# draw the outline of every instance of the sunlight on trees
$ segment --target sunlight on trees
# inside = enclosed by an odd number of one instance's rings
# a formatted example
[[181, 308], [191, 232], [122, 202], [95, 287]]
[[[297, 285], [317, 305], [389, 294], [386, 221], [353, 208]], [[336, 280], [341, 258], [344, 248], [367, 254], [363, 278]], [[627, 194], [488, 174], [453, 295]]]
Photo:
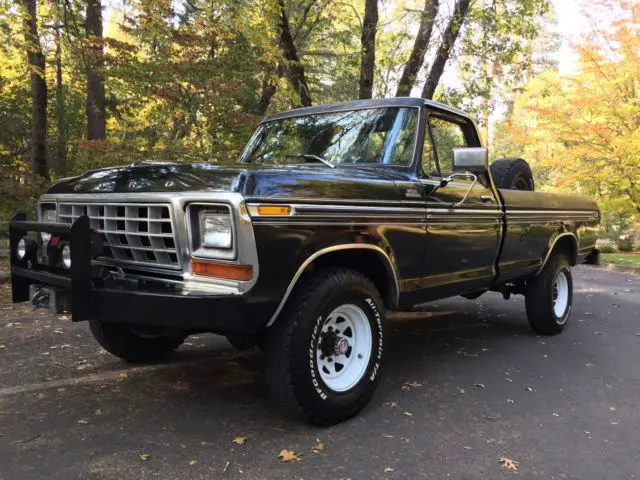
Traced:
[[[550, 58], [558, 45], [550, 27], [555, 20], [549, 0], [397, 0], [389, 3], [370, 0], [278, 0], [231, 2], [216, 0], [135, 0], [119, 2], [67, 0], [0, 2], [0, 188], [3, 206], [0, 221], [35, 198], [49, 176], [54, 180], [90, 169], [144, 160], [234, 162], [263, 114], [303, 105], [345, 101], [367, 96], [426, 95], [466, 109], [477, 117], [486, 138], [490, 121], [497, 112], [506, 112], [491, 134], [492, 158], [503, 154], [522, 155], [533, 162], [538, 186], [598, 195], [611, 221], [630, 223], [640, 210], [638, 170], [638, 0], [598, 0], [599, 6], [623, 11], [613, 30], [600, 29], [575, 44], [581, 55], [581, 72], [573, 77], [559, 77]], [[443, 85], [441, 79], [454, 72], [459, 82]]]
[[[539, 184], [548, 190], [576, 192], [596, 196], [604, 213], [604, 227], [628, 227], [640, 218], [640, 49], [640, 27], [637, 22], [640, 17], [640, 2], [622, 1], [615, 4], [622, 9], [619, 17], [610, 28], [594, 28], [585, 38], [577, 40], [575, 46], [580, 56], [579, 73], [564, 77], [551, 70], [538, 75], [529, 82], [523, 92], [516, 96], [512, 112], [499, 135], [502, 150], [512, 150], [519, 146], [523, 156], [531, 161]], [[600, 6], [608, 8], [611, 2], [600, 0]]]

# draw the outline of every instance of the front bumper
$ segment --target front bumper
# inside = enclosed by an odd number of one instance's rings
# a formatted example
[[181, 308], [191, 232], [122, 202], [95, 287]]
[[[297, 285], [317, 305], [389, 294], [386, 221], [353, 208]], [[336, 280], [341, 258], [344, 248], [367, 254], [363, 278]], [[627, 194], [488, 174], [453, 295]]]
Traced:
[[[114, 274], [111, 270], [92, 261], [99, 239], [89, 227], [88, 217], [80, 217], [72, 225], [37, 222], [27, 222], [24, 215], [16, 215], [10, 225], [10, 235], [12, 286], [13, 302], [21, 302], [32, 300], [57, 312], [68, 311], [73, 321], [96, 319], [107, 322], [121, 322], [134, 325], [158, 327], [188, 331], [208, 331], [221, 334], [232, 333], [254, 334], [263, 329], [268, 319], [268, 312], [274, 310], [277, 302], [253, 297], [248, 294], [195, 292], [186, 289], [184, 283], [151, 278], [139, 279]], [[52, 234], [49, 246], [38, 240], [38, 251], [29, 252], [22, 260], [16, 254], [18, 241], [30, 232]], [[58, 245], [69, 243], [71, 250], [71, 269], [65, 269], [56, 263], [56, 256], [51, 243]], [[46, 250], [49, 255], [41, 255]]]

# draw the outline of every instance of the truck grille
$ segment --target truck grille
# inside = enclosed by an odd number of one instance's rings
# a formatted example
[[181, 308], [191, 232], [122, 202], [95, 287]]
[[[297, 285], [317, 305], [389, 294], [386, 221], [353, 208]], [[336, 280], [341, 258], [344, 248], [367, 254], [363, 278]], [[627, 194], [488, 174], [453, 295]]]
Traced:
[[181, 261], [178, 250], [170, 205], [162, 204], [80, 203], [59, 203], [58, 222], [70, 224], [82, 215], [88, 215], [91, 229], [103, 234], [106, 241], [102, 259], [111, 259], [118, 262], [160, 267], [181, 268]]

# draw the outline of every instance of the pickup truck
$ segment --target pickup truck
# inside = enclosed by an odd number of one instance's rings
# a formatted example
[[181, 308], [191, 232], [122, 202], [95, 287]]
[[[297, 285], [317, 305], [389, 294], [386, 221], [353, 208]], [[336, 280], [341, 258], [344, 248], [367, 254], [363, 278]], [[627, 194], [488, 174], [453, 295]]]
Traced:
[[596, 238], [600, 212], [593, 198], [578, 195], [535, 192], [528, 165], [520, 160], [500, 160], [498, 189], [474, 121], [462, 111], [420, 98], [390, 98], [303, 108], [268, 116], [262, 121], [235, 165], [148, 162], [91, 171], [56, 183], [38, 201], [38, 221], [28, 221], [23, 213], [15, 216], [10, 227], [13, 301], [72, 313], [72, 321], [87, 321], [96, 340], [105, 350], [129, 362], [156, 361], [171, 354], [191, 334], [209, 332], [226, 336], [233, 345], [262, 347], [269, 387], [277, 403], [312, 424], [332, 424], [354, 416], [368, 403], [381, 379], [387, 346], [388, 312], [410, 309], [425, 302], [460, 295], [472, 300], [487, 291], [524, 295], [528, 322], [535, 333], [553, 335], [563, 331], [571, 313], [573, 290], [571, 265], [597, 262]]

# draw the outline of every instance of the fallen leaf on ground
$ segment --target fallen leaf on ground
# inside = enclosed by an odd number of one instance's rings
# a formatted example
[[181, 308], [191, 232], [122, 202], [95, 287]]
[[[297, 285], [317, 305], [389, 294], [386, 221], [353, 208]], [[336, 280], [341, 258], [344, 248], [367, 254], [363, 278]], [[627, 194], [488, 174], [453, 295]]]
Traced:
[[405, 410], [404, 415], [409, 417], [413, 416], [413, 414], [407, 411], [406, 412]]
[[517, 471], [518, 467], [518, 463], [506, 457], [502, 457], [499, 462], [502, 466], [509, 470], [512, 470]]
[[198, 464], [198, 461], [194, 459], [190, 459], [188, 462], [188, 464], [192, 466]]
[[385, 467], [384, 472], [386, 473], [393, 472], [394, 470], [393, 468], [389, 467]]
[[424, 385], [415, 381], [411, 381], [413, 382], [405, 382], [405, 384], [401, 387], [402, 389], [407, 391], [411, 389], [412, 388], [416, 388], [421, 387]]
[[516, 402], [512, 399], [509, 399], [509, 398], [505, 401], [510, 404], [514, 404]]
[[457, 395], [464, 395], [465, 393], [465, 392], [464, 388], [460, 387], [457, 387], [456, 392]]
[[81, 419], [77, 421], [77, 423], [82, 424], [88, 424], [88, 421], [84, 419]]
[[240, 445], [244, 445], [248, 439], [245, 437], [238, 436], [233, 439], [232, 442], [233, 443]]
[[484, 389], [485, 388], [487, 387], [483, 384], [481, 383], [477, 383], [473, 386]]
[[168, 386], [173, 390], [180, 391], [186, 391], [190, 388], [188, 383], [184, 381], [177, 381], [173, 383]]
[[294, 460], [299, 461], [301, 460], [296, 453], [290, 450], [283, 449], [280, 453], [279, 452], [278, 458], [282, 460], [282, 462], [288, 462]]
[[319, 438], [316, 438], [316, 444], [311, 448], [312, 452], [318, 454], [319, 452], [324, 450], [325, 445], [321, 442]]
[[150, 455], [145, 453], [139, 455], [140, 460], [145, 461], [150, 457]]

